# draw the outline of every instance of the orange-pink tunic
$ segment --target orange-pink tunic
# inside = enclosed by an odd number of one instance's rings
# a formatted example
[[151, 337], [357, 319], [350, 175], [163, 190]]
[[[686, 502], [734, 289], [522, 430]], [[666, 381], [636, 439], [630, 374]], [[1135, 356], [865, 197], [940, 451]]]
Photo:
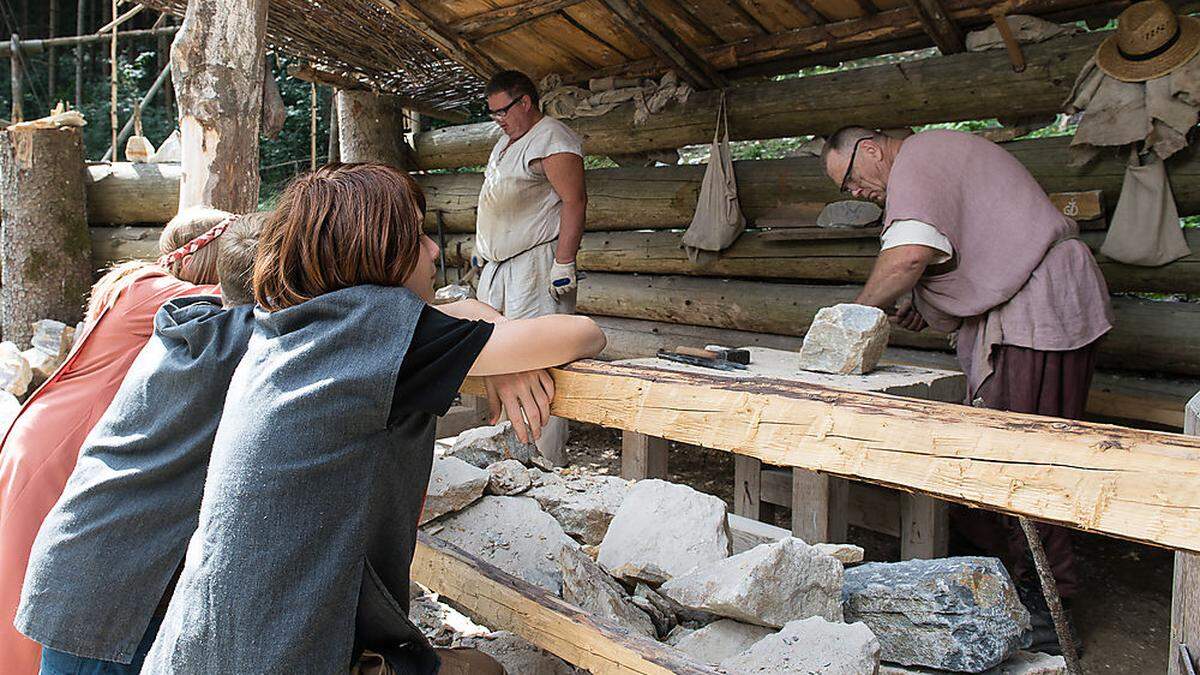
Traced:
[[161, 273], [140, 277], [121, 292], [112, 307], [103, 312], [97, 321], [85, 327], [76, 347], [61, 368], [29, 398], [0, 443], [0, 663], [7, 675], [35, 675], [39, 669], [41, 646], [18, 633], [13, 626], [30, 549], [45, 516], [60, 497], [76, 463], [83, 442], [111, 402], [132, 363], [153, 332], [153, 316], [165, 301], [181, 296], [217, 292], [214, 286], [198, 286]]

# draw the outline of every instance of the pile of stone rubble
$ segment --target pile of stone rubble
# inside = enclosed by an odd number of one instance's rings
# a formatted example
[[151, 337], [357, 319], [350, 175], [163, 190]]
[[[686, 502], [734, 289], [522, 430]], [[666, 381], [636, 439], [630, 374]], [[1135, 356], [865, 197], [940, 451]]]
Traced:
[[76, 329], [61, 322], [45, 319], [32, 323], [34, 333], [30, 347], [24, 350], [11, 341], [0, 342], [0, 430], [6, 429], [17, 414], [24, 398], [51, 376], [66, 359], [75, 339]]
[[[575, 469], [542, 470], [534, 447], [520, 443], [506, 424], [471, 430], [442, 445], [432, 471], [423, 524], [425, 531], [627, 630], [662, 642], [729, 673], [822, 673], [843, 674], [955, 672], [1034, 675], [1066, 672], [1063, 658], [1021, 651], [1030, 620], [1004, 567], [994, 558], [966, 557], [857, 565], [863, 550], [849, 545], [809, 544], [788, 535], [737, 551], [724, 501], [686, 486], [655, 479], [634, 482]], [[459, 631], [413, 616], [442, 643], [489, 645], [498, 640], [505, 650], [552, 660], [558, 670], [509, 670], [513, 672], [573, 672], [568, 665], [507, 633], [491, 634], [478, 625]], [[439, 604], [427, 595], [413, 606], [415, 615]]]

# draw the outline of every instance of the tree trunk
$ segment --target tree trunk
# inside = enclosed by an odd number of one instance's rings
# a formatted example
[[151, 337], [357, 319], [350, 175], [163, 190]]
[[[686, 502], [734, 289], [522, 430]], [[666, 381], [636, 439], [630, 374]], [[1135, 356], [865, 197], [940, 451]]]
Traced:
[[[157, 38], [156, 50], [157, 54], [157, 67], [159, 72], [169, 64], [170, 54], [170, 40], [168, 36], [164, 35]], [[161, 99], [163, 108], [166, 112], [169, 118], [174, 118], [173, 103], [173, 85], [171, 80], [167, 79], [164, 83], [161, 92]], [[164, 22], [170, 22], [171, 18], [167, 17]]]
[[[861, 287], [772, 283], [705, 278], [594, 273], [581, 283], [577, 307], [580, 313], [716, 327], [786, 335], [803, 335], [819, 308], [853, 301]], [[1099, 363], [1104, 367], [1194, 376], [1200, 374], [1200, 354], [1178, 336], [1200, 334], [1200, 304], [1183, 302], [1160, 302], [1127, 297], [1114, 297], [1115, 328], [1105, 336], [1099, 351]], [[919, 333], [892, 328], [890, 344], [923, 349], [949, 350], [947, 337], [927, 330]]]
[[340, 126], [338, 110], [338, 91], [335, 89], [330, 99], [330, 109], [329, 130], [327, 152], [327, 163], [341, 162], [340, 143]]
[[[875, 129], [928, 123], [1059, 112], [1078, 72], [1108, 32], [1101, 32], [1054, 39], [1042, 43], [1022, 45], [1028, 64], [1023, 73], [1014, 73], [1004, 50], [940, 56], [903, 64], [889, 64], [835, 73], [774, 81], [756, 81], [732, 87], [726, 91], [731, 140], [774, 138], [829, 133], [851, 122]], [[695, 92], [684, 105], [672, 104], [640, 125], [633, 123], [634, 105], [626, 104], [603, 116], [570, 120], [566, 123], [585, 138], [585, 151], [592, 154], [628, 154], [710, 142], [722, 91]], [[414, 140], [418, 164], [423, 169], [483, 165], [500, 132], [493, 122], [485, 122], [439, 129], [417, 135]]]
[[5, 339], [26, 348], [32, 336], [31, 323], [40, 319], [54, 319], [72, 325], [81, 319], [84, 299], [91, 282], [91, 247], [87, 225], [82, 136], [79, 128], [65, 127], [54, 129], [16, 129], [5, 131], [0, 138], [0, 212], [3, 224], [0, 228], [0, 257], [3, 263], [0, 278], [0, 328]]
[[202, 205], [238, 212], [252, 211], [257, 207], [260, 180], [258, 175], [259, 137], [264, 69], [264, 45], [268, 0], [190, 0], [184, 19], [172, 46], [172, 76], [179, 106], [183, 181], [180, 190], [179, 208]]
[[392, 96], [363, 91], [338, 90], [337, 95], [340, 158], [345, 162], [371, 162], [387, 164], [406, 169], [413, 168], [411, 152], [404, 140], [404, 113], [400, 102]]

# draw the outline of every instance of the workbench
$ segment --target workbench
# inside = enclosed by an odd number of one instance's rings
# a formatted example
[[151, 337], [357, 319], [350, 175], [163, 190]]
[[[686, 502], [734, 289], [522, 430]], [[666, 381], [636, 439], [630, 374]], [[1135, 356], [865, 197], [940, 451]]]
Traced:
[[[810, 471], [767, 466], [752, 457], [735, 455], [735, 484], [734, 513], [758, 520], [770, 519], [777, 508], [791, 509], [792, 534], [810, 543], [847, 541], [847, 526], [851, 524], [900, 538], [902, 559], [945, 556], [948, 537], [947, 503], [931, 497], [889, 489]], [[760, 347], [748, 347], [752, 361], [746, 370], [725, 371], [655, 358], [627, 359], [616, 363], [717, 377], [775, 380], [957, 403], [965, 399], [965, 379], [961, 372], [885, 363], [868, 375], [835, 375], [798, 370], [798, 353]], [[627, 430], [622, 432], [621, 475], [626, 479], [667, 478], [668, 441]]]

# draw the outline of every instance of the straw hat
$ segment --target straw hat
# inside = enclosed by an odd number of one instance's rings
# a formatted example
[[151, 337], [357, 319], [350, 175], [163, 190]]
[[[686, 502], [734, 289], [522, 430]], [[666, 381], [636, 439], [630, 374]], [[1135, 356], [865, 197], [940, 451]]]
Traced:
[[1190, 17], [1178, 17], [1163, 0], [1145, 0], [1132, 5], [1119, 14], [1116, 33], [1104, 40], [1096, 53], [1096, 63], [1103, 72], [1119, 80], [1130, 82], [1140, 82], [1164, 76], [1188, 61], [1200, 51], [1200, 22]]

